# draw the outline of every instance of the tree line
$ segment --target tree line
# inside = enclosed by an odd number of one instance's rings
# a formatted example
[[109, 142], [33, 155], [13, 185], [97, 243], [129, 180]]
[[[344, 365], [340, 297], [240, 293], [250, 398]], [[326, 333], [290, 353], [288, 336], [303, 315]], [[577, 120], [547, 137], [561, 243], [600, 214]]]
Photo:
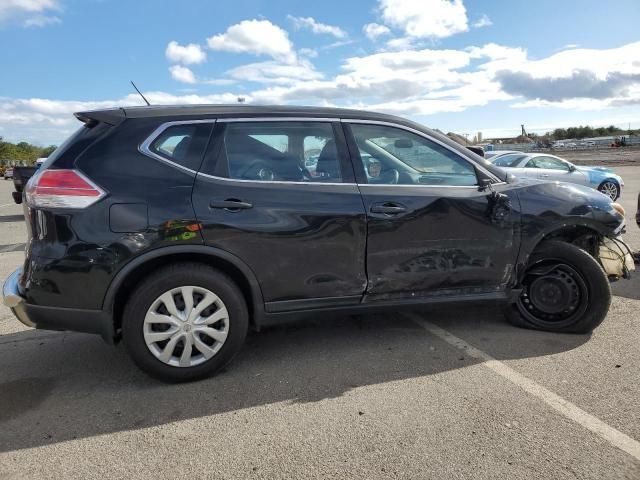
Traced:
[[46, 158], [58, 147], [54, 146], [41, 147], [24, 142], [20, 142], [16, 144], [4, 141], [2, 137], [0, 137], [0, 164], [14, 163], [28, 165], [33, 165], [38, 158]]
[[564, 128], [559, 128], [547, 133], [547, 136], [552, 136], [555, 140], [576, 139], [581, 139], [594, 137], [609, 136], [634, 135], [640, 133], [638, 130], [624, 130], [612, 125], [611, 126], [594, 128], [589, 126], [583, 126]]

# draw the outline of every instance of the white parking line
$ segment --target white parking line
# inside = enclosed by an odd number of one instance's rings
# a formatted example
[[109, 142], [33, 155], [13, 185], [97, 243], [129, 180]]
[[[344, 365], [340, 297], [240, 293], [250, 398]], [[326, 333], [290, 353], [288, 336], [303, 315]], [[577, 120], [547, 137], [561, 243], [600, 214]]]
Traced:
[[640, 443], [634, 439], [607, 424], [551, 391], [540, 385], [501, 362], [445, 330], [423, 319], [418, 314], [408, 313], [407, 315], [418, 324], [429, 332], [470, 356], [482, 361], [485, 366], [517, 386], [526, 392], [540, 399], [558, 412], [599, 436], [612, 445], [627, 453], [636, 459], [640, 461]]

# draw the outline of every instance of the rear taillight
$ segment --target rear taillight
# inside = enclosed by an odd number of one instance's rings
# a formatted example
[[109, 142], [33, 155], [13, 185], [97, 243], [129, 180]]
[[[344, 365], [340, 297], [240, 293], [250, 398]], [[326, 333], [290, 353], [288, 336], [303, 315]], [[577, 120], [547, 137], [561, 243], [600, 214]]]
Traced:
[[77, 170], [62, 169], [54, 170], [47, 169], [37, 172], [29, 181], [26, 187], [25, 192], [27, 203], [33, 207], [56, 208], [85, 208], [95, 203], [105, 196], [105, 192]]

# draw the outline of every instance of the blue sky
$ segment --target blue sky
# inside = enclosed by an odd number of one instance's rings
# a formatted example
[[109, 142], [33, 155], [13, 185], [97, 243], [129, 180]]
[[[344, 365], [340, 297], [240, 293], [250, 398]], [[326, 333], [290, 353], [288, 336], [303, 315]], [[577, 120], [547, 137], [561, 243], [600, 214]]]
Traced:
[[533, 132], [576, 124], [640, 126], [640, 1], [618, 0], [605, 8], [601, 1], [564, 1], [360, 0], [319, 2], [244, 0], [229, 2], [197, 0], [0, 0], [0, 136], [13, 141], [26, 140], [41, 144], [58, 143], [76, 127], [72, 111], [139, 103], [128, 82], [133, 78], [153, 103], [228, 103], [242, 96], [249, 103], [280, 103], [330, 105], [374, 109], [406, 116], [442, 130], [473, 134], [481, 130], [485, 136], [518, 134], [522, 122]]

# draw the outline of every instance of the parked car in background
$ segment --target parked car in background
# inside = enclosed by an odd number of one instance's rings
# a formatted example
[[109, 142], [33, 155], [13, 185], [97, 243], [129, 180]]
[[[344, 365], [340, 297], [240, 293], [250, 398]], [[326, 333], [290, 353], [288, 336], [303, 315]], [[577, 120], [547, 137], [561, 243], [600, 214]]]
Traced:
[[595, 167], [577, 166], [557, 156], [536, 153], [530, 154], [519, 152], [499, 156], [492, 160], [494, 165], [508, 169], [517, 176], [553, 181], [559, 181], [584, 185], [595, 189], [615, 200], [620, 197], [624, 184], [623, 179], [609, 168], [605, 167]]
[[22, 199], [23, 191], [28, 181], [36, 172], [47, 159], [45, 158], [38, 158], [33, 167], [14, 167], [13, 174], [14, 192], [12, 192], [12, 196], [16, 204], [22, 204]]
[[5, 170], [3, 176], [5, 181], [6, 180], [13, 179], [13, 176], [14, 172], [13, 167], [7, 167]]
[[573, 142], [567, 142], [569, 143], [565, 143], [564, 146], [566, 148], [577, 148], [577, 144]]
[[[449, 302], [488, 300], [502, 302], [507, 318], [517, 325], [557, 332], [590, 332], [605, 319], [612, 296], [607, 276], [626, 278], [633, 267], [627, 260], [619, 237], [625, 223], [622, 207], [587, 187], [516, 178], [441, 134], [413, 122], [390, 115], [343, 109], [231, 105], [227, 106], [139, 107], [77, 113], [84, 126], [56, 151], [30, 181], [25, 195], [28, 239], [24, 264], [8, 278], [3, 288], [4, 302], [26, 326], [100, 334], [111, 343], [121, 338], [134, 361], [149, 374], [173, 382], [205, 377], [224, 367], [240, 350], [248, 331], [304, 313], [319, 312], [331, 315]], [[305, 167], [305, 144], [320, 148], [313, 176]]]
[[515, 153], [523, 153], [521, 152], [510, 150], [493, 150], [491, 151], [485, 151], [484, 154], [484, 158], [492, 161], [496, 158], [500, 156]]

